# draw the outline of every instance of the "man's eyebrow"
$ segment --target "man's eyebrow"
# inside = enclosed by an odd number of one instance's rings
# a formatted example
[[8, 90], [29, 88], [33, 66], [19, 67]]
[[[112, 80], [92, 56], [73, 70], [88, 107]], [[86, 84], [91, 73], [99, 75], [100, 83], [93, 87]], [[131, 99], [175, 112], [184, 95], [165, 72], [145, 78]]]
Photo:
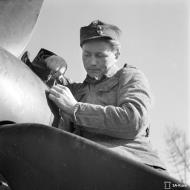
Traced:
[[105, 56], [107, 55], [103, 52], [96, 52], [96, 55], [101, 55]]
[[99, 51], [101, 52], [95, 52], [98, 54], [104, 54], [106, 53]]
[[90, 51], [86, 50], [83, 51], [86, 53], [90, 53]]

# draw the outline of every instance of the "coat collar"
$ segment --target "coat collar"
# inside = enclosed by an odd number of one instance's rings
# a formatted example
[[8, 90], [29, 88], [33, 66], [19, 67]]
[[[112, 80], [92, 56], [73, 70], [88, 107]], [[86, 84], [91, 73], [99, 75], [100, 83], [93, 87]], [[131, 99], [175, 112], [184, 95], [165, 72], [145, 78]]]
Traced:
[[111, 67], [110, 68], [106, 74], [104, 75], [103, 76], [100, 80], [95, 80], [97, 79], [90, 77], [88, 74], [86, 77], [84, 81], [84, 82], [92, 84], [97, 84], [109, 78], [110, 78], [116, 74], [119, 69], [117, 65], [114, 65]]

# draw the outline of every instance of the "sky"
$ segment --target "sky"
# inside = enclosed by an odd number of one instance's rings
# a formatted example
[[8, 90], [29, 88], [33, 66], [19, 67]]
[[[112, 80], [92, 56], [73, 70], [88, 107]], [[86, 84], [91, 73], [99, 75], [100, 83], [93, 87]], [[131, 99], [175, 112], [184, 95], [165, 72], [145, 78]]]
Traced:
[[154, 100], [151, 115], [151, 136], [153, 144], [160, 149], [163, 145], [163, 134], [167, 134], [165, 128], [168, 126], [174, 126], [181, 130], [185, 130], [187, 135], [190, 133], [188, 119], [189, 112], [188, 107], [188, 91], [189, 87], [188, 78], [188, 44], [189, 8], [187, 0], [95, 0], [45, 0], [30, 42], [26, 48], [30, 54], [32, 60], [41, 47], [45, 48], [50, 50], [61, 56], [67, 61], [68, 67], [66, 75], [74, 81], [83, 81], [86, 74], [82, 64], [81, 51], [79, 44], [79, 31], [81, 26], [87, 25], [92, 21], [98, 19], [108, 23], [117, 25], [122, 31], [121, 41], [122, 45], [121, 56], [118, 63], [121, 68], [126, 63], [133, 65], [141, 69], [146, 75], [149, 80], [153, 94]]

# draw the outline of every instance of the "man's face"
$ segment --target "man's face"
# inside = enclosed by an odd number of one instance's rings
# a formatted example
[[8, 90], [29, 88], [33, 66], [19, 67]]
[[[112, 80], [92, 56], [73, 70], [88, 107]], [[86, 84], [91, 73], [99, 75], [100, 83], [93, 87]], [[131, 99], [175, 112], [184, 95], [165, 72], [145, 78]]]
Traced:
[[108, 42], [103, 41], [99, 40], [91, 40], [91, 41], [84, 43], [82, 47], [82, 56], [84, 67], [87, 73], [90, 77], [95, 78], [98, 80], [101, 79], [102, 76], [108, 72], [109, 68], [115, 64], [117, 60], [116, 51], [113, 51], [110, 43]]

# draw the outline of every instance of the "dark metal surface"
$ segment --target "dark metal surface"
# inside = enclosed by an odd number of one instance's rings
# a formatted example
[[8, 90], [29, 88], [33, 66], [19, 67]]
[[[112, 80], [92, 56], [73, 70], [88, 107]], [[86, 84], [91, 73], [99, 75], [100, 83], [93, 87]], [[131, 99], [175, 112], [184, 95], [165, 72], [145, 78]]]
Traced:
[[54, 104], [47, 99], [47, 93], [48, 87], [22, 62], [10, 53], [4, 49], [0, 48], [0, 94], [1, 92], [0, 99], [0, 121], [9, 121], [17, 123], [39, 123], [48, 125], [52, 125], [54, 122], [54, 126], [57, 125], [58, 109]]
[[[7, 180], [10, 186], [14, 190], [64, 190], [131, 190], [162, 190], [165, 186], [165, 182], [178, 183], [178, 182], [166, 175], [160, 173], [142, 164], [137, 163], [113, 152], [93, 142], [69, 133], [48, 126], [27, 124], [13, 124], [0, 128], [0, 172]], [[186, 189], [182, 187], [179, 189]]]
[[10, 52], [16, 56], [19, 56], [22, 52], [27, 44], [30, 38], [33, 28], [36, 23], [41, 8], [43, 1], [44, 0], [0, 0], [0, 47], [2, 47]]

